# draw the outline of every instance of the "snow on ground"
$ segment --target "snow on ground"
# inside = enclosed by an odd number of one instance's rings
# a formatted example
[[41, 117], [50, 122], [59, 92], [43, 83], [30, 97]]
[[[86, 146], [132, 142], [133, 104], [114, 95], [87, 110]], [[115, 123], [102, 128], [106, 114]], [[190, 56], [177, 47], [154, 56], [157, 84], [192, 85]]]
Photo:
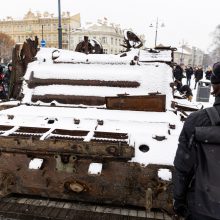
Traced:
[[[197, 99], [198, 87], [198, 82], [197, 85], [196, 89], [194, 88], [195, 82], [194, 77], [192, 76], [190, 88], [191, 88], [193, 94], [193, 98], [191, 103], [190, 104], [191, 105], [196, 107], [196, 105], [199, 109], [204, 108], [210, 107], [213, 106], [214, 102], [215, 102], [215, 98], [214, 96], [210, 94], [209, 101], [210, 102], [201, 102], [199, 101], [198, 103]], [[189, 103], [186, 99], [181, 99], [177, 100], [177, 101], [182, 104], [189, 105]], [[205, 82], [210, 83], [210, 81], [205, 79], [205, 76], [202, 80], [202, 82]], [[186, 78], [183, 78], [182, 82], [184, 86], [186, 83]], [[211, 90], [212, 92], [212, 87]]]

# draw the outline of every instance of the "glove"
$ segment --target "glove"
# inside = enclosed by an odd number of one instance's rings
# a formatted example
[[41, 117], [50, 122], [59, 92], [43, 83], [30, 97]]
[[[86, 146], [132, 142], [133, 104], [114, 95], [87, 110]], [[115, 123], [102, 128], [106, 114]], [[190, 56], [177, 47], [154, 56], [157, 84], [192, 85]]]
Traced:
[[190, 101], [191, 103], [193, 96], [189, 95], [187, 98], [189, 102]]
[[185, 218], [189, 216], [189, 211], [184, 201], [180, 200], [174, 200], [173, 205], [174, 211], [177, 215]]

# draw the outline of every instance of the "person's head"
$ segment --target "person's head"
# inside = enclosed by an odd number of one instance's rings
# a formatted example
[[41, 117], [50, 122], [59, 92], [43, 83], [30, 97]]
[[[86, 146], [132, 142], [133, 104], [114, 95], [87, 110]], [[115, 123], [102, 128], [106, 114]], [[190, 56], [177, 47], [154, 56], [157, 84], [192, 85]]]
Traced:
[[213, 69], [210, 80], [211, 80], [211, 85], [212, 83], [213, 90], [212, 94], [215, 96], [220, 96], [220, 62], [218, 62], [213, 65]]
[[208, 66], [207, 70], [209, 71], [213, 71], [212, 70], [211, 66]]
[[12, 64], [10, 62], [8, 65], [8, 68], [11, 72], [12, 70]]

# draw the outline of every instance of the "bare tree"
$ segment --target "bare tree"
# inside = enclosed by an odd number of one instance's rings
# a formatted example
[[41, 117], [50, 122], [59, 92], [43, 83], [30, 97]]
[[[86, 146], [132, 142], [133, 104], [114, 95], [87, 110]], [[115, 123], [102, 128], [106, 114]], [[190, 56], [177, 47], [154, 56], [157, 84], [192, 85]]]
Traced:
[[13, 47], [15, 44], [14, 40], [8, 35], [4, 33], [1, 33], [0, 31], [0, 58], [2, 61], [3, 59], [5, 63], [8, 63], [12, 58], [12, 51]]

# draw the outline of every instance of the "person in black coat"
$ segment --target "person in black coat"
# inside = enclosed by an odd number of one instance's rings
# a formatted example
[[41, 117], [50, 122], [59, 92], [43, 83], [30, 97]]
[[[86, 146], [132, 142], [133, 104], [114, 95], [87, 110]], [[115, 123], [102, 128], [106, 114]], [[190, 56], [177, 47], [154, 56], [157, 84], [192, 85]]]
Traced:
[[189, 86], [190, 85], [184, 85], [180, 87], [178, 91], [182, 94], [184, 94], [185, 97], [190, 101], [192, 101], [193, 96], [192, 91]]
[[208, 80], [210, 80], [212, 74], [212, 70], [210, 66], [205, 73], [205, 78]]
[[[211, 122], [205, 109], [204, 109], [191, 114], [190, 114], [186, 120], [180, 135], [179, 138], [179, 142], [174, 161], [174, 167], [173, 180], [174, 188], [173, 192], [174, 200], [174, 210], [178, 216], [181, 216], [188, 220], [215, 220], [220, 219], [220, 216], [215, 216], [215, 211], [216, 207], [209, 207], [208, 209], [204, 209], [202, 214], [197, 208], [200, 203], [196, 200], [195, 195], [195, 180], [196, 154], [196, 147], [190, 147], [191, 138], [195, 131], [195, 127], [200, 127], [211, 126]], [[213, 73], [211, 77], [211, 81], [213, 89], [213, 93], [212, 93], [215, 97], [215, 101], [214, 105], [220, 115], [220, 62], [213, 65]]]
[[170, 87], [171, 87], [173, 91], [173, 95], [176, 90], [180, 92], [180, 94], [185, 95], [182, 97], [189, 99], [187, 100], [192, 101], [193, 96], [192, 91], [188, 85], [181, 85], [183, 84], [178, 81], [176, 80], [172, 83], [170, 83]]
[[191, 81], [191, 78], [193, 74], [193, 68], [189, 65], [185, 70], [186, 74], [187, 84], [190, 88]]
[[177, 65], [173, 71], [173, 75], [174, 79], [182, 83], [183, 74], [183, 70], [181, 66], [179, 65]]
[[3, 68], [4, 67], [0, 66], [0, 99], [5, 99], [6, 97], [5, 89], [4, 84], [4, 75]]
[[9, 97], [10, 87], [10, 81], [12, 73], [12, 65], [10, 62], [8, 65], [8, 68], [6, 72], [5, 73], [3, 82], [4, 84], [6, 96]]
[[194, 89], [196, 89], [197, 84], [203, 77], [203, 71], [202, 67], [198, 67], [198, 69], [197, 67], [194, 74], [195, 76], [195, 84]]

